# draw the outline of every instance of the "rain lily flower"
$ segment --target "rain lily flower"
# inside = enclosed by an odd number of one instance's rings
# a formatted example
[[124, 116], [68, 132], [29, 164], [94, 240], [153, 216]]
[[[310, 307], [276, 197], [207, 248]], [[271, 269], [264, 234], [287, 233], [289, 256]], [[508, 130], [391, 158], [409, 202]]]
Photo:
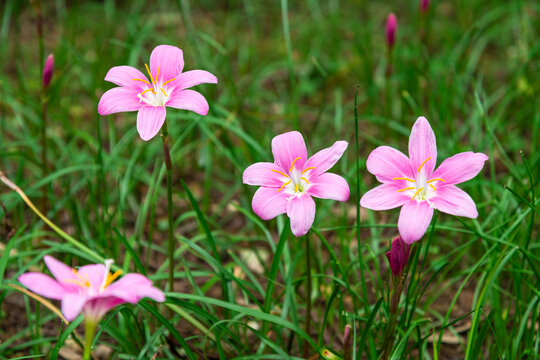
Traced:
[[200, 93], [187, 88], [204, 83], [217, 83], [217, 78], [209, 72], [202, 70], [193, 70], [182, 73], [184, 63], [182, 50], [176, 47], [167, 45], [158, 45], [152, 52], [150, 58], [150, 67], [145, 64], [149, 79], [141, 71], [129, 66], [117, 66], [110, 69], [104, 79], [119, 86], [111, 89], [104, 93], [98, 104], [98, 111], [100, 115], [107, 115], [119, 112], [132, 111], [138, 111], [137, 120], [137, 129], [140, 137], [147, 142], [157, 134], [165, 121], [166, 113], [166, 107], [170, 107], [192, 111], [205, 116], [210, 108], [206, 100]]
[[386, 39], [389, 49], [392, 49], [394, 45], [395, 41], [395, 36], [397, 28], [397, 19], [394, 13], [390, 13], [387, 18], [386, 27]]
[[402, 206], [398, 222], [398, 227], [401, 237], [405, 243], [410, 244], [422, 238], [426, 231], [432, 217], [434, 209], [453, 215], [472, 218], [476, 218], [478, 214], [475, 203], [468, 194], [454, 185], [471, 179], [479, 173], [488, 157], [482, 153], [475, 153], [470, 151], [457, 154], [443, 161], [435, 171], [437, 152], [435, 135], [426, 118], [420, 116], [413, 126], [409, 140], [409, 157], [394, 148], [386, 146], [381, 146], [372, 151], [367, 160], [367, 168], [382, 184], [367, 192], [361, 199], [360, 203], [362, 207], [374, 210], [386, 210]]
[[44, 87], [48, 87], [51, 81], [52, 76], [54, 68], [54, 58], [53, 54], [49, 54], [47, 58], [44, 65], [42, 77], [42, 82]]
[[113, 260], [106, 260], [104, 264], [96, 264], [86, 265], [76, 269], [70, 267], [50, 256], [45, 256], [44, 261], [55, 279], [41, 273], [31, 272], [20, 275], [18, 279], [25, 287], [39, 295], [52, 299], [61, 300], [61, 310], [64, 316], [68, 321], [72, 321], [82, 312], [86, 320], [97, 322], [111, 309], [123, 303], [130, 303], [134, 304], [146, 297], [162, 303], [165, 299], [163, 292], [152, 286], [152, 282], [143, 275], [132, 273], [127, 274], [117, 281], [113, 282], [121, 273], [121, 269], [113, 274], [109, 272]]
[[407, 265], [409, 257], [410, 251], [410, 245], [404, 242], [401, 237], [397, 237], [392, 241], [391, 246], [391, 250], [386, 253], [386, 256], [389, 262], [391, 271], [394, 276], [400, 275]]
[[301, 133], [294, 131], [275, 136], [272, 141], [272, 150], [274, 158], [274, 163], [266, 162], [256, 163], [248, 167], [243, 174], [243, 184], [261, 186], [255, 193], [252, 202], [253, 211], [263, 220], [268, 220], [286, 212], [291, 220], [291, 229], [293, 234], [298, 237], [305, 235], [311, 227], [314, 221], [316, 206], [312, 196], [316, 197], [341, 201], [347, 201], [350, 194], [349, 187], [345, 179], [338, 175], [331, 173], [326, 173], [341, 157], [349, 144], [345, 141], [337, 141], [331, 147], [320, 151], [308, 158], [305, 143]]

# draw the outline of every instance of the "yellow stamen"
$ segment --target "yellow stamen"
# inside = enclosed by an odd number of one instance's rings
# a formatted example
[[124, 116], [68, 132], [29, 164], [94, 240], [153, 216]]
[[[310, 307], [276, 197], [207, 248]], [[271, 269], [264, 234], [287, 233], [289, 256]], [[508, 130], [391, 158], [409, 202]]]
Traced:
[[414, 187], [409, 187], [402, 189], [396, 191], [399, 192], [405, 191], [408, 190], [412, 190], [416, 188]]
[[280, 187], [282, 188], [279, 188], [277, 192], [281, 191], [285, 186], [292, 182], [292, 180], [287, 181], [289, 182], [283, 183], [284, 184]]
[[131, 79], [134, 81], [140, 81], [145, 83], [149, 85], [151, 85], [151, 83], [146, 80], [142, 79]]
[[158, 66], [157, 73], [156, 72], [155, 82], [157, 83], [158, 78], [159, 74], [160, 66]]
[[436, 191], [436, 188], [432, 185], [434, 184], [428, 184], [434, 189], [432, 190]]
[[167, 97], [167, 95], [163, 88], [159, 89], [161, 90], [166, 97]]
[[107, 277], [107, 279], [103, 287], [105, 288], [113, 282], [118, 276], [122, 274], [122, 270], [118, 270], [113, 274], [109, 273]]
[[305, 177], [301, 177], [302, 181], [303, 179], [307, 184], [311, 184], [310, 183]]
[[287, 176], [284, 172], [277, 170], [271, 169], [271, 171], [281, 174], [286, 177], [288, 178], [288, 174]]
[[413, 196], [411, 200], [415, 200], [414, 199], [417, 195], [417, 194], [423, 190], [423, 186], [422, 188], [418, 189], [414, 195]]
[[402, 177], [395, 177], [397, 178], [392, 178], [392, 180], [404, 180], [412, 182], [414, 182], [416, 181], [408, 178]]
[[81, 287], [90, 287], [90, 283], [87, 281], [84, 283], [81, 282], [77, 280], [73, 279], [65, 279], [61, 281], [65, 283], [70, 283], [75, 284]]
[[298, 192], [299, 186], [297, 183], [295, 186], [295, 192]]
[[297, 160], [301, 159], [301, 157], [297, 157], [297, 159], [296, 157], [291, 165], [290, 170], [291, 171], [292, 171], [295, 163]]
[[150, 89], [147, 89], [140, 93], [140, 95], [142, 95], [149, 91], [151, 91], [155, 93], [153, 88], [148, 88]]
[[165, 85], [177, 79], [173, 78], [163, 83], [162, 85]]
[[426, 162], [432, 158], [433, 157], [430, 157], [426, 159], [419, 167], [417, 171], [419, 173], [421, 169]]
[[429, 183], [437, 181], [441, 181], [446, 182], [444, 179], [440, 178], [435, 178], [437, 179], [432, 179], [426, 182]]
[[145, 64], [146, 69], [151, 79], [153, 85], [154, 82], [154, 79], [147, 64]]
[[300, 173], [303, 174], [308, 171], [312, 169], [314, 169], [317, 167], [309, 167], [305, 169]]

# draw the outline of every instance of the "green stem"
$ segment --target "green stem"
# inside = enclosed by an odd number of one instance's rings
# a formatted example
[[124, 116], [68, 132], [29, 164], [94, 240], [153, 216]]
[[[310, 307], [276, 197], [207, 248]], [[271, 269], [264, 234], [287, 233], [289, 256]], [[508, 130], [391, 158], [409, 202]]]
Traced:
[[[310, 230], [304, 238], [306, 249], [306, 285], [306, 307], [305, 332], [309, 337], [311, 325], [311, 306], [312, 308], [311, 300], [312, 288], [311, 267], [311, 259], [310, 250], [311, 232]], [[309, 345], [307, 341], [304, 344], [303, 354], [306, 359], [308, 353]]]
[[169, 270], [169, 278], [168, 283], [169, 291], [173, 292], [174, 278], [174, 242], [173, 229], [172, 198], [172, 164], [170, 156], [169, 139], [166, 121], [162, 128], [162, 132], [161, 136], [163, 141], [163, 145], [164, 161], [166, 168], [167, 190], [167, 202], [168, 224], [168, 248]]
[[97, 322], [93, 320], [87, 319], [85, 321], [85, 342], [83, 356], [83, 360], [90, 360], [92, 359], [91, 354], [91, 347], [93, 340], [97, 324]]

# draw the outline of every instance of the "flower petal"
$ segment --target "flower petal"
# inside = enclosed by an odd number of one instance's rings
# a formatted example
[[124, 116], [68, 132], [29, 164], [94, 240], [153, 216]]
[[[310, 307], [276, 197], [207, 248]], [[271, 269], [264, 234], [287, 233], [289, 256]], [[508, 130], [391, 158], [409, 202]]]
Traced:
[[61, 284], [52, 278], [42, 273], [31, 272], [29, 273], [24, 273], [18, 277], [18, 281], [24, 285], [27, 288], [33, 292], [44, 297], [58, 300], [62, 298], [67, 292]]
[[307, 191], [308, 194], [319, 198], [330, 199], [341, 201], [348, 201], [350, 194], [350, 190], [347, 181], [342, 177], [336, 174], [330, 173], [324, 173], [311, 180], [310, 186]]
[[171, 107], [179, 109], [189, 110], [204, 116], [208, 114], [209, 108], [208, 102], [206, 100], [203, 95], [193, 90], [182, 90], [180, 91], [173, 91], [165, 105]]
[[65, 318], [69, 321], [73, 321], [81, 312], [83, 307], [87, 300], [87, 296], [83, 295], [75, 294], [68, 294], [62, 298], [61, 307], [61, 311]]
[[93, 289], [99, 289], [102, 285], [105, 273], [105, 264], [91, 264], [89, 265], [85, 265], [81, 267], [77, 270], [78, 275], [83, 278], [89, 281]]
[[314, 167], [316, 168], [312, 170], [309, 173], [310, 178], [316, 176], [325, 172], [334, 166], [334, 165], [342, 156], [348, 145], [347, 141], [336, 141], [331, 147], [321, 150], [309, 158], [305, 164], [303, 168]]
[[[177, 77], [182, 72], [184, 65], [183, 54], [182, 50], [174, 46], [166, 45], [159, 45], [153, 49], [150, 58], [150, 70], [155, 81], [156, 79], [156, 75], [158, 75], [157, 82], [162, 83]], [[159, 74], [157, 73], [159, 67]]]
[[315, 217], [316, 205], [311, 196], [307, 195], [303, 195], [299, 196], [295, 196], [287, 203], [287, 214], [291, 221], [291, 232], [297, 237], [305, 236], [310, 229], [313, 223]]
[[192, 70], [183, 73], [179, 75], [176, 79], [175, 84], [180, 89], [185, 89], [204, 83], [209, 83], [216, 84], [218, 81], [217, 77], [207, 71], [203, 70]]
[[[366, 162], [367, 170], [375, 176], [379, 182], [388, 182], [395, 181], [394, 178], [407, 178], [413, 180], [416, 178], [411, 166], [409, 158], [401, 152], [389, 146], [380, 146], [371, 152]], [[400, 184], [404, 184], [405, 180], [402, 180]]]
[[119, 87], [115, 87], [105, 92], [100, 99], [98, 106], [98, 113], [103, 116], [119, 112], [136, 111], [140, 109], [143, 106], [137, 96], [138, 94], [137, 90]]
[[252, 207], [254, 211], [261, 219], [265, 220], [269, 220], [281, 214], [286, 213], [287, 209], [287, 195], [282, 191], [278, 192], [276, 188], [272, 188], [260, 187], [255, 193], [252, 200]]
[[63, 263], [51, 256], [45, 254], [44, 260], [49, 270], [59, 283], [60, 281], [67, 279], [76, 279], [75, 275], [72, 268]]
[[137, 69], [130, 66], [116, 66], [109, 70], [105, 77], [105, 81], [111, 82], [119, 86], [134, 90], [140, 92], [149, 87], [150, 83], [144, 74]]
[[403, 205], [409, 201], [412, 198], [402, 192], [398, 192], [399, 188], [396, 183], [385, 183], [372, 189], [363, 195], [360, 201], [360, 205], [365, 208], [378, 211], [381, 210], [389, 210]]
[[282, 187], [283, 184], [289, 180], [289, 178], [282, 175], [278, 172], [285, 172], [276, 165], [272, 163], [266, 162], [260, 162], [250, 165], [243, 173], [243, 182], [244, 184], [278, 188]]
[[423, 174], [427, 179], [431, 175], [435, 166], [437, 159], [437, 151], [435, 135], [429, 123], [425, 117], [419, 117], [413, 126], [409, 140], [409, 156], [412, 168], [415, 174], [416, 175]]
[[143, 106], [139, 111], [137, 117], [137, 129], [140, 136], [142, 140], [147, 141], [154, 137], [158, 133], [162, 126], [165, 121], [166, 114], [166, 110], [164, 106], [159, 107], [147, 106]]
[[104, 295], [116, 296], [127, 302], [134, 303], [145, 297], [153, 299], [159, 302], [163, 302], [165, 299], [164, 295], [162, 291], [152, 286], [152, 281], [140, 274], [131, 273], [126, 275], [106, 288]]
[[482, 153], [475, 153], [471, 151], [466, 152], [462, 152], [444, 160], [440, 165], [433, 173], [431, 177], [434, 178], [441, 178], [445, 180], [445, 184], [458, 184], [469, 180], [476, 176], [482, 169], [485, 161], [489, 159], [488, 156]]
[[[289, 172], [294, 161], [294, 165], [298, 169], [303, 169], [307, 158], [307, 152], [304, 140], [301, 134], [296, 131], [291, 131], [277, 136], [272, 139], [272, 150], [276, 165]], [[295, 162], [298, 157], [299, 159]]]
[[435, 208], [441, 211], [452, 215], [473, 218], [478, 218], [478, 212], [475, 203], [469, 195], [464, 191], [452, 185], [445, 185], [438, 188], [434, 195], [430, 200]]
[[404, 205], [401, 210], [398, 221], [398, 228], [401, 238], [405, 243], [410, 244], [421, 239], [425, 233], [429, 225], [433, 215], [433, 208], [425, 201], [416, 201], [412, 200]]

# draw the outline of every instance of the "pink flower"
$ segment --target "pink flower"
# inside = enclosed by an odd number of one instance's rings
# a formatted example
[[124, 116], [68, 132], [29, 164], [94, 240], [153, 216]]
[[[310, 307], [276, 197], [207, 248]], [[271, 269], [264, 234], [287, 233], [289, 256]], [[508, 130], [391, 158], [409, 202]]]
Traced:
[[54, 68], [54, 58], [53, 54], [50, 54], [47, 58], [44, 65], [42, 77], [42, 82], [44, 87], [48, 87], [50, 83], [52, 76]]
[[24, 273], [17, 279], [30, 290], [42, 296], [52, 299], [61, 300], [61, 310], [66, 319], [70, 321], [74, 320], [81, 311], [87, 319], [98, 321], [109, 310], [123, 303], [130, 303], [134, 304], [146, 297], [162, 303], [165, 299], [163, 292], [152, 286], [152, 282], [143, 275], [132, 273], [127, 274], [117, 281], [113, 282], [121, 273], [121, 269], [113, 274], [109, 272], [113, 260], [106, 260], [105, 264], [95, 264], [82, 266], [78, 270], [69, 267], [50, 256], [45, 256], [44, 261], [55, 279], [41, 273]]
[[392, 240], [391, 246], [391, 250], [386, 253], [386, 256], [389, 262], [392, 274], [397, 275], [401, 274], [403, 270], [407, 265], [409, 257], [410, 249], [410, 245], [404, 242], [400, 236]]
[[386, 39], [388, 47], [391, 49], [393, 48], [395, 41], [395, 36], [397, 28], [397, 19], [394, 13], [390, 13], [387, 18], [386, 27]]
[[347, 201], [350, 193], [349, 187], [345, 179], [338, 175], [331, 173], [326, 173], [341, 157], [349, 144], [345, 141], [336, 141], [332, 147], [322, 150], [308, 159], [305, 141], [299, 132], [293, 131], [276, 136], [272, 141], [272, 150], [274, 157], [274, 163], [264, 162], [252, 164], [243, 172], [243, 184], [261, 186], [255, 193], [252, 202], [253, 211], [263, 220], [268, 220], [286, 212], [291, 220], [291, 229], [293, 234], [298, 237], [305, 235], [313, 224], [316, 206], [312, 196], [316, 197], [341, 201]]
[[201, 70], [193, 70], [182, 73], [184, 65], [182, 50], [176, 47], [167, 45], [160, 45], [153, 49], [150, 58], [150, 67], [145, 64], [150, 81], [138, 70], [129, 66], [119, 66], [111, 68], [104, 79], [120, 86], [111, 89], [104, 93], [98, 104], [98, 111], [100, 115], [108, 115], [113, 113], [129, 111], [138, 111], [137, 120], [137, 129], [141, 138], [146, 141], [154, 137], [159, 131], [165, 121], [166, 113], [165, 106], [181, 109], [190, 110], [202, 115], [206, 115], [209, 109], [209, 105], [204, 97], [196, 91], [186, 89], [202, 83], [217, 83], [217, 78], [209, 72]]
[[409, 141], [409, 158], [397, 150], [387, 146], [381, 146], [372, 151], [367, 160], [367, 168], [382, 184], [366, 193], [361, 199], [360, 203], [362, 207], [374, 210], [386, 210], [402, 206], [398, 222], [398, 228], [403, 241], [409, 244], [420, 239], [424, 235], [431, 220], [434, 208], [452, 215], [474, 218], [478, 216], [477, 210], [474, 202], [467, 193], [454, 186], [471, 179], [479, 173], [488, 157], [481, 153], [465, 152], [457, 154], [443, 161], [434, 172], [437, 156], [437, 151], [435, 135], [425, 117], [419, 117], [412, 129]]

